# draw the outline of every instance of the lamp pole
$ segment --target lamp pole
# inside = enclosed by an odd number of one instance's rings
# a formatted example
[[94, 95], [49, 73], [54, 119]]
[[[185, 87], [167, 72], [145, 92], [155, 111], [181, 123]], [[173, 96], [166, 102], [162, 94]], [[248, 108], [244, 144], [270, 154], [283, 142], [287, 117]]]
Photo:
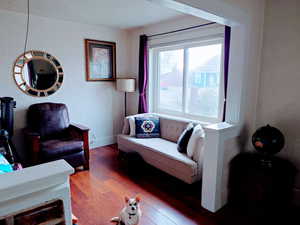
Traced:
[[124, 108], [125, 118], [127, 115], [127, 92], [125, 92], [125, 101]]

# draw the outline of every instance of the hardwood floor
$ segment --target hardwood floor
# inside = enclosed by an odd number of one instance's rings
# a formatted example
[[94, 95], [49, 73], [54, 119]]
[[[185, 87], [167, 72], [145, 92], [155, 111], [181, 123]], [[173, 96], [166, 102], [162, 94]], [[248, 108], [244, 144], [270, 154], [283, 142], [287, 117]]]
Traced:
[[[138, 194], [142, 197], [141, 208], [143, 213], [140, 225], [248, 225], [299, 225], [299, 208], [280, 207], [276, 212], [271, 211], [267, 216], [256, 214], [252, 211], [244, 211], [237, 209], [226, 207], [215, 214], [210, 213], [202, 208], [200, 200], [201, 187], [200, 184], [188, 185], [149, 166], [143, 172], [143, 176], [129, 176], [125, 169], [121, 166], [117, 157], [116, 146], [108, 146], [92, 150], [91, 154], [90, 171], [80, 171], [70, 177], [73, 213], [79, 220], [79, 225], [104, 225], [111, 224], [110, 219], [118, 215], [124, 204], [124, 196], [133, 197]], [[137, 164], [137, 170], [140, 170]]]
[[134, 196], [138, 194], [142, 197], [141, 206], [143, 214], [140, 225], [193, 225], [197, 224], [204, 225], [215, 225], [216, 221], [215, 217], [207, 211], [201, 208], [200, 195], [201, 189], [200, 184], [188, 185], [151, 167], [145, 170], [145, 175], [137, 177], [129, 176], [120, 165], [117, 159], [117, 155], [116, 146], [108, 146], [92, 150], [91, 155], [90, 171], [80, 171], [71, 176], [71, 185], [73, 213], [78, 217], [80, 225], [103, 225], [110, 224], [110, 220], [113, 216], [117, 216], [124, 204], [124, 196]]

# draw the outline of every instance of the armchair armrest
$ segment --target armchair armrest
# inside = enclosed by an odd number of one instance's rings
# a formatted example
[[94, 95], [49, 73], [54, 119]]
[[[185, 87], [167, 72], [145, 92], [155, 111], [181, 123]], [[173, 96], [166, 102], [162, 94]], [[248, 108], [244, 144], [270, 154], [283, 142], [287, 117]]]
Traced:
[[26, 128], [25, 129], [24, 127], [23, 132], [27, 137], [37, 138], [40, 139], [40, 134], [36, 132], [31, 130], [32, 129]]
[[89, 128], [82, 125], [76, 124], [70, 124], [69, 129], [70, 135], [74, 138], [78, 138], [84, 142], [84, 151], [86, 162], [84, 166], [84, 168], [88, 170], [89, 168], [89, 130], [90, 130]]
[[70, 127], [72, 129], [74, 129], [82, 132], [85, 131], [89, 131], [90, 129], [89, 128], [79, 124], [71, 124]]
[[70, 136], [73, 138], [76, 138], [82, 140], [83, 142], [86, 135], [88, 139], [88, 134], [90, 129], [89, 128], [82, 125], [76, 124], [70, 124], [69, 128], [68, 128]]
[[24, 133], [27, 145], [29, 148], [31, 156], [31, 163], [34, 165], [39, 163], [40, 145], [40, 141], [41, 137], [39, 133], [35, 132], [28, 128], [24, 128], [23, 130], [23, 134]]

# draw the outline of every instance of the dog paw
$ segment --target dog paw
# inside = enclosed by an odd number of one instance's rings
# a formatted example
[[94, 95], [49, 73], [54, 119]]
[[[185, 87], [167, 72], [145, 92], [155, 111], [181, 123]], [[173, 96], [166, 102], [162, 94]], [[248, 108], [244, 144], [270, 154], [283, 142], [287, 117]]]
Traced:
[[112, 222], [120, 222], [120, 221], [119, 217], [114, 217], [109, 221]]

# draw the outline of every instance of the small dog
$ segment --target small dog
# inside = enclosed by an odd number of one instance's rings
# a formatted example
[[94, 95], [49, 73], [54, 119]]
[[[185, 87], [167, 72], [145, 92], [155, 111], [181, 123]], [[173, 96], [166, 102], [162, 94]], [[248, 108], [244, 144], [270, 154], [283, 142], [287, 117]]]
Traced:
[[140, 208], [139, 209], [139, 204], [141, 199], [138, 195], [136, 198], [131, 198], [125, 197], [125, 201], [126, 205], [125, 206], [121, 211], [119, 217], [115, 217], [111, 219], [111, 222], [117, 222], [117, 225], [138, 225], [139, 222], [142, 214]]

